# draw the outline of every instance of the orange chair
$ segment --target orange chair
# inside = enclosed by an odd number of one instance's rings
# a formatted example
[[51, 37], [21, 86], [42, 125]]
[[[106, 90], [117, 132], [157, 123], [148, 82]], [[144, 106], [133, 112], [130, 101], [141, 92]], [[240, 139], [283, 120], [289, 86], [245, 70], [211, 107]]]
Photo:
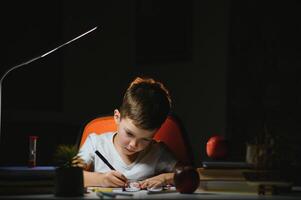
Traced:
[[[189, 164], [193, 164], [193, 159], [190, 146], [184, 130], [178, 118], [173, 115], [169, 115], [165, 122], [163, 123], [161, 127], [156, 133], [154, 137], [155, 140], [164, 142], [174, 154], [179, 161]], [[81, 136], [80, 141], [79, 148], [84, 143], [88, 135], [91, 133], [101, 134], [107, 132], [113, 132], [117, 130], [117, 127], [114, 120], [113, 116], [105, 116], [103, 117], [98, 117], [90, 121], [85, 125]]]

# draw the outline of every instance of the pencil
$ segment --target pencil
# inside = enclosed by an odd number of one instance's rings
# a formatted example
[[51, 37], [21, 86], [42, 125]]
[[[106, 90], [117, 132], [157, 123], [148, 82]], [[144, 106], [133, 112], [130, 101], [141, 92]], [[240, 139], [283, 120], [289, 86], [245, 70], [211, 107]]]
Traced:
[[97, 149], [95, 152], [98, 157], [112, 170], [116, 170], [115, 169], [107, 160]]

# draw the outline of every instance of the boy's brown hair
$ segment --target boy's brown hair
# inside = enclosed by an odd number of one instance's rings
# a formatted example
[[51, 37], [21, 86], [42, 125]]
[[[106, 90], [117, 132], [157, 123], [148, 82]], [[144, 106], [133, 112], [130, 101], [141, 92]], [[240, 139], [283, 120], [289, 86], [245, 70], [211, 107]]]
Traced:
[[167, 117], [170, 111], [171, 107], [171, 99], [168, 91], [162, 83], [151, 78], [142, 78], [138, 77], [133, 80], [127, 89], [124, 95], [122, 104], [120, 110], [121, 118], [125, 118], [127, 117], [133, 121], [134, 125], [140, 128], [147, 130], [153, 130], [159, 128], [163, 123]]

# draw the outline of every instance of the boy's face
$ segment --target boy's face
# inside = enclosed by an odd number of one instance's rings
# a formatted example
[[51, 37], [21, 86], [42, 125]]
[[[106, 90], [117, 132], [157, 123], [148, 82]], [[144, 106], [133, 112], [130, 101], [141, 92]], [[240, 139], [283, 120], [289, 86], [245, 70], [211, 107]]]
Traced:
[[127, 118], [120, 118], [120, 114], [118, 110], [115, 110], [114, 115], [115, 121], [117, 125], [118, 129], [118, 134], [116, 135], [115, 142], [118, 146], [124, 155], [132, 155], [141, 151], [145, 149], [152, 141], [153, 137], [158, 129], [152, 130], [147, 130], [141, 129], [137, 127], [133, 124], [132, 120], [126, 117]]

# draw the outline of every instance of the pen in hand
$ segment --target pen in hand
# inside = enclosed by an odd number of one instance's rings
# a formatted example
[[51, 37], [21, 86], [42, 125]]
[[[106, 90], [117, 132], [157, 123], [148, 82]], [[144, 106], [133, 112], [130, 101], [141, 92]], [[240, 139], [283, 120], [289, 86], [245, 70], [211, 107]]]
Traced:
[[97, 149], [95, 152], [98, 157], [112, 170], [116, 170], [115, 169], [107, 160]]
[[[97, 149], [95, 152], [98, 157], [107, 165], [110, 169], [115, 171], [115, 169], [108, 161]], [[123, 186], [122, 189], [122, 191], [125, 191], [125, 186]]]

